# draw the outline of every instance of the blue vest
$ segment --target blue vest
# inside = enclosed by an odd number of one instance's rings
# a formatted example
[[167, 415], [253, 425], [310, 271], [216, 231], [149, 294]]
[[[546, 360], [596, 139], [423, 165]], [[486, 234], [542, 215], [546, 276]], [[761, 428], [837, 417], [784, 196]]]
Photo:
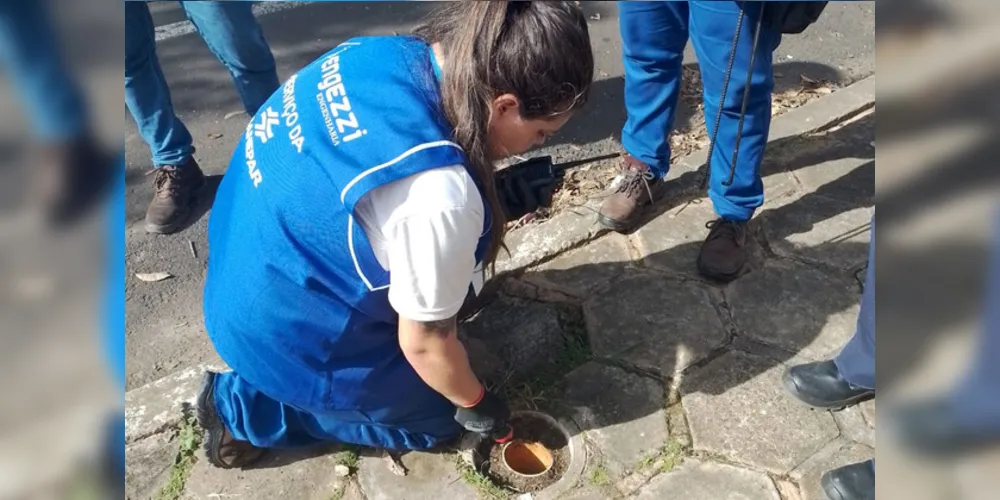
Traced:
[[[206, 328], [220, 356], [240, 375], [263, 393], [279, 401], [312, 412], [355, 410], [379, 415], [381, 423], [404, 425], [414, 415], [453, 410], [453, 406], [420, 379], [401, 352], [397, 333], [398, 317], [388, 302], [389, 273], [379, 265], [364, 232], [353, 217], [354, 205], [372, 189], [429, 169], [466, 163], [462, 149], [451, 141], [453, 131], [442, 114], [436, 64], [426, 43], [411, 37], [371, 37], [348, 40], [296, 73], [264, 104], [246, 128], [215, 199], [208, 230], [210, 253], [204, 299]], [[488, 210], [476, 257], [480, 263], [489, 241], [490, 218]]]

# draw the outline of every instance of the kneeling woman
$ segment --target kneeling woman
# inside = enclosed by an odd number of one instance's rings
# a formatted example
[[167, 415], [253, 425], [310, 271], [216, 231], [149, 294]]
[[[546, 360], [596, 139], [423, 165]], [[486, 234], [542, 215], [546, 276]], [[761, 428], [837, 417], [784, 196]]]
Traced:
[[507, 406], [476, 379], [456, 332], [456, 315], [470, 290], [480, 289], [483, 269], [492, 263], [501, 245], [505, 220], [494, 182], [493, 161], [536, 147], [558, 130], [583, 103], [592, 81], [593, 62], [585, 16], [570, 2], [454, 2], [435, 13], [414, 37], [375, 37], [350, 39], [300, 71], [266, 102], [248, 126], [219, 189], [209, 224], [210, 254], [204, 302], [206, 326], [214, 346], [233, 372], [207, 375], [198, 403], [210, 461], [220, 467], [244, 467], [260, 457], [262, 449], [294, 447], [332, 441], [398, 449], [427, 449], [457, 436], [463, 429], [494, 434], [506, 428]]

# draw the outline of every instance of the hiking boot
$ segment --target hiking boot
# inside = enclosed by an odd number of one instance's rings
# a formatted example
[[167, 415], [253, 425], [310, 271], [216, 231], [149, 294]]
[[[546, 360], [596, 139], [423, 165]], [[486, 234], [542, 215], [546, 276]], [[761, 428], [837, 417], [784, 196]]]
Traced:
[[205, 178], [198, 164], [192, 157], [178, 167], [170, 165], [159, 167], [153, 170], [155, 192], [154, 197], [148, 208], [145, 219], [146, 223], [146, 231], [152, 233], [167, 234], [177, 231], [187, 220], [202, 188], [205, 183]]
[[724, 283], [736, 279], [740, 274], [748, 258], [746, 246], [747, 230], [748, 221], [734, 221], [721, 218], [707, 222], [706, 226], [710, 231], [700, 250], [697, 262], [697, 266], [700, 273], [707, 278]]
[[252, 466], [260, 460], [267, 449], [259, 448], [248, 442], [235, 439], [219, 416], [215, 405], [214, 390], [215, 377], [219, 374], [207, 370], [203, 376], [201, 389], [196, 401], [197, 421], [205, 432], [204, 441], [204, 448], [210, 464], [223, 469], [242, 468]]
[[625, 153], [620, 167], [620, 172], [611, 183], [610, 188], [612, 194], [604, 200], [598, 215], [598, 220], [603, 226], [618, 232], [626, 232], [632, 229], [642, 212], [642, 208], [651, 204], [657, 200], [662, 193], [664, 184], [663, 179], [659, 177], [644, 163]]
[[37, 170], [36, 189], [45, 218], [50, 225], [61, 226], [71, 224], [87, 213], [111, 187], [115, 171], [111, 154], [100, 148], [97, 142], [88, 134], [72, 140], [46, 145], [39, 152], [41, 164]]

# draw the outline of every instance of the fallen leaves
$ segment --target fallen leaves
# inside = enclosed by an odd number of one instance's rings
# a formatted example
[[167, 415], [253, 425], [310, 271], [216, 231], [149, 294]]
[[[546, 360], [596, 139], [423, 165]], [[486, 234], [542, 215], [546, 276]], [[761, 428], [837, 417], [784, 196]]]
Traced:
[[140, 280], [146, 282], [158, 282], [175, 277], [171, 274], [166, 272], [154, 272], [152, 273], [135, 273], [135, 277]]

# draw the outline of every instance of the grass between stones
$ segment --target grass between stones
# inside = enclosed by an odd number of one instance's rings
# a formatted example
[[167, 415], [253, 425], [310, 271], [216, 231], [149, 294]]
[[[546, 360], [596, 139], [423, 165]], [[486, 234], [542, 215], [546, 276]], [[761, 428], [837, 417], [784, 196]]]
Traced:
[[656, 453], [643, 458], [636, 469], [643, 470], [652, 467], [658, 468], [660, 473], [665, 473], [670, 471], [680, 464], [688, 454], [688, 449], [683, 443], [671, 437], [666, 444]]
[[590, 483], [595, 486], [601, 487], [606, 486], [611, 484], [611, 481], [608, 470], [603, 465], [599, 465], [592, 470], [589, 479]]
[[339, 451], [333, 455], [333, 460], [336, 465], [342, 465], [350, 469], [352, 474], [357, 471], [359, 463], [359, 448], [354, 446], [344, 445], [345, 447], [343, 450]]
[[156, 500], [179, 500], [183, 495], [186, 481], [197, 459], [196, 454], [201, 444], [203, 437], [203, 432], [197, 424], [195, 417], [188, 412], [182, 420], [175, 437], [180, 440], [180, 445], [171, 470], [169, 480], [157, 493]]
[[462, 480], [477, 490], [479, 497], [490, 500], [507, 500], [513, 497], [514, 493], [496, 484], [489, 478], [463, 462], [458, 458], [457, 464]]
[[551, 363], [525, 378], [508, 383], [502, 383], [499, 388], [513, 406], [536, 410], [545, 408], [556, 402], [554, 395], [556, 388], [564, 375], [593, 359], [588, 340], [582, 310], [573, 306], [559, 306], [558, 313], [563, 339], [563, 349], [556, 353]]

